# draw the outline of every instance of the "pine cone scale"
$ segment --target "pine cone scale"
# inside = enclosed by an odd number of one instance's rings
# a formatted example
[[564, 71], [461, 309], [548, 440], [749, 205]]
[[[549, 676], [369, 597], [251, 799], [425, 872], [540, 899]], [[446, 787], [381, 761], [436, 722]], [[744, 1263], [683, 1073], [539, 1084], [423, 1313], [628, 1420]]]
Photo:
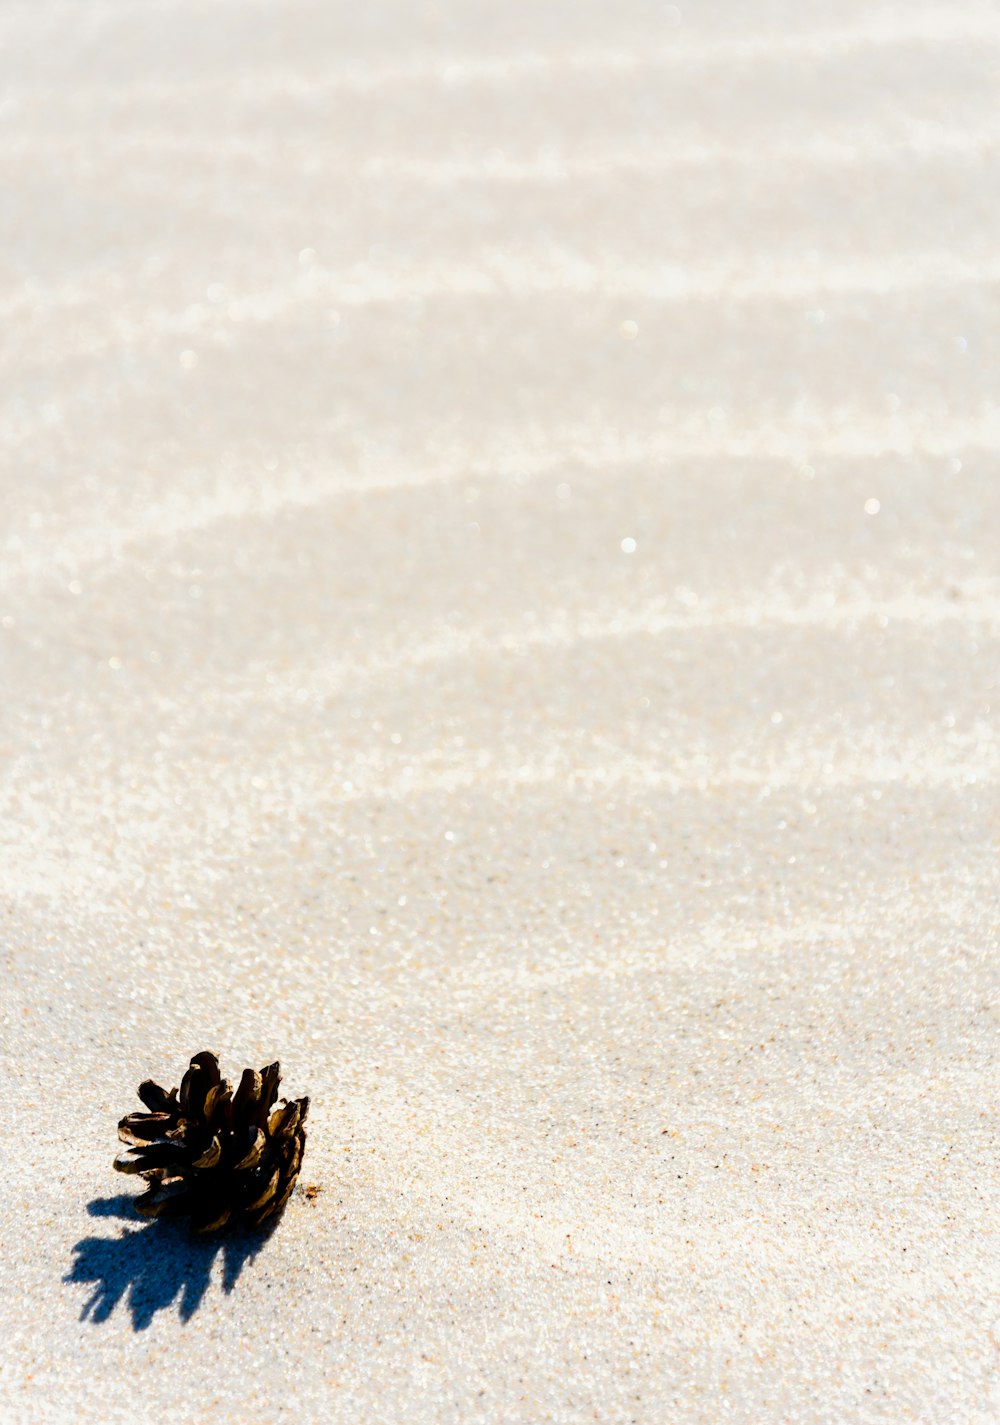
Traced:
[[238, 1087], [232, 1101], [232, 1111], [234, 1118], [241, 1118], [249, 1119], [261, 1095], [263, 1083], [262, 1076], [258, 1071], [249, 1068], [244, 1070]]
[[120, 1122], [118, 1127], [119, 1137], [123, 1143], [133, 1143], [149, 1141], [159, 1137], [168, 1130], [173, 1121], [170, 1115], [165, 1113], [149, 1114], [137, 1114], [126, 1115]]
[[218, 1064], [214, 1057], [201, 1054], [194, 1057], [188, 1070], [183, 1077], [180, 1093], [180, 1102], [182, 1111], [186, 1117], [197, 1118], [202, 1114], [207, 1096], [211, 1089], [219, 1083], [220, 1079]]
[[242, 1171], [256, 1166], [265, 1148], [267, 1140], [263, 1130], [256, 1128], [254, 1142], [249, 1150], [239, 1162], [234, 1165], [235, 1171]]
[[127, 1151], [133, 1157], [138, 1166], [136, 1170], [142, 1173], [148, 1169], [164, 1169], [175, 1168], [179, 1171], [182, 1167], [195, 1166], [195, 1155], [189, 1144], [165, 1140], [158, 1140], [146, 1143], [140, 1143]]
[[141, 1214], [150, 1217], [166, 1216], [167, 1217], [183, 1215], [191, 1209], [193, 1199], [191, 1191], [181, 1183], [173, 1182], [164, 1185], [154, 1180], [148, 1191], [136, 1198], [134, 1205]]
[[252, 1211], [260, 1208], [272, 1198], [277, 1191], [280, 1177], [280, 1168], [275, 1168], [264, 1189], [258, 1196], [244, 1204], [246, 1211]]
[[127, 1174], [139, 1174], [142, 1170], [142, 1166], [139, 1161], [127, 1154], [121, 1154], [115, 1158], [113, 1166], [118, 1171]]
[[206, 1169], [214, 1167], [218, 1164], [222, 1154], [221, 1144], [218, 1136], [214, 1136], [208, 1148], [193, 1161], [192, 1166], [197, 1169]]
[[228, 1224], [231, 1214], [231, 1210], [227, 1205], [214, 1211], [205, 1210], [200, 1215], [192, 1214], [192, 1229], [197, 1232], [207, 1232], [221, 1229]]
[[169, 1093], [149, 1079], [140, 1084], [137, 1092], [140, 1099], [152, 1112], [169, 1112], [172, 1107], [176, 1107], [177, 1091], [175, 1087]]
[[214, 1126], [216, 1119], [224, 1115], [227, 1107], [227, 1099], [231, 1095], [232, 1087], [229, 1080], [222, 1080], [211, 1088], [206, 1096], [203, 1112], [206, 1120]]

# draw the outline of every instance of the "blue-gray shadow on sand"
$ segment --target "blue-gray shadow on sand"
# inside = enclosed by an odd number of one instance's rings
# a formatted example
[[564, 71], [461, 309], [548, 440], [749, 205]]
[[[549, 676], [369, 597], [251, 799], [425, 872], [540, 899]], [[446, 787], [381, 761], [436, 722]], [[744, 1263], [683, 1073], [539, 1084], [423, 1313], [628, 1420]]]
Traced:
[[83, 1306], [80, 1319], [98, 1324], [106, 1322], [120, 1302], [124, 1301], [135, 1331], [146, 1330], [158, 1312], [168, 1309], [178, 1299], [180, 1320], [188, 1321], [202, 1302], [210, 1283], [213, 1263], [219, 1254], [223, 1262], [222, 1290], [231, 1293], [246, 1261], [253, 1258], [267, 1240], [267, 1231], [239, 1232], [198, 1237], [177, 1221], [149, 1221], [136, 1213], [129, 1195], [93, 1200], [87, 1207], [91, 1216], [113, 1218], [136, 1224], [138, 1230], [125, 1229], [118, 1237], [88, 1237], [75, 1244], [73, 1265], [64, 1280], [71, 1283], [94, 1283], [94, 1292]]

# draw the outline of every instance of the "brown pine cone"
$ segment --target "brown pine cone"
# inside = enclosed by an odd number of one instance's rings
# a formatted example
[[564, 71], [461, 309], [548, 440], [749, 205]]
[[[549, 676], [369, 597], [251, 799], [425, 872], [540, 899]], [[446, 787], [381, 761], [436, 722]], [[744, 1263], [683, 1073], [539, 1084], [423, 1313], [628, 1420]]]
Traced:
[[258, 1071], [245, 1069], [235, 1094], [230, 1081], [221, 1079], [217, 1057], [207, 1050], [194, 1056], [178, 1090], [166, 1091], [148, 1079], [140, 1085], [137, 1093], [150, 1112], [126, 1115], [119, 1124], [119, 1139], [132, 1146], [113, 1161], [117, 1171], [142, 1175], [149, 1188], [134, 1201], [136, 1209], [145, 1216], [189, 1216], [192, 1229], [200, 1233], [235, 1225], [257, 1226], [282, 1210], [298, 1178], [304, 1146], [308, 1098], [274, 1104], [281, 1075], [277, 1061]]

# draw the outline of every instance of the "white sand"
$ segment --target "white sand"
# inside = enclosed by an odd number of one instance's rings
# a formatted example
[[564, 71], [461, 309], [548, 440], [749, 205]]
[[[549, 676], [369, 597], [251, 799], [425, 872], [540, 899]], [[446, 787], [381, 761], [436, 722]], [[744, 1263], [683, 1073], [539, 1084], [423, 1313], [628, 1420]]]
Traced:
[[[20, 1422], [711, 1422], [991, 1422], [1000, 1418], [997, 1072], [1000, 567], [1000, 364], [1000, 12], [994, 4], [657, 3], [267, 0], [9, 0], [0, 13], [0, 320], [3, 1055], [0, 1420]], [[281, 1056], [288, 1089], [314, 1097], [303, 1187], [262, 1249], [204, 1247], [131, 1218], [111, 1169], [116, 1121], [147, 1074], [173, 1082], [203, 1046], [233, 1069]]]

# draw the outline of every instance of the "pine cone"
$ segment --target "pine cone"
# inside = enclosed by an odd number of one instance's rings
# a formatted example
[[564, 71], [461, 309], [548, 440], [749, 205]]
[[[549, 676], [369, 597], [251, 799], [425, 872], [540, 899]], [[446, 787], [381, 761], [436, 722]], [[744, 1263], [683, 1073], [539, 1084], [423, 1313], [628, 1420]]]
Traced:
[[231, 1225], [257, 1226], [281, 1211], [297, 1181], [306, 1137], [304, 1127], [309, 1099], [283, 1100], [274, 1108], [281, 1071], [277, 1061], [260, 1070], [246, 1069], [234, 1094], [230, 1080], [221, 1080], [217, 1057], [209, 1051], [194, 1056], [178, 1090], [166, 1091], [148, 1079], [139, 1086], [138, 1095], [150, 1112], [129, 1114], [119, 1123], [119, 1139], [132, 1146], [113, 1161], [117, 1171], [144, 1176], [149, 1188], [135, 1200], [135, 1208], [145, 1216], [189, 1216], [192, 1230], [205, 1232]]

